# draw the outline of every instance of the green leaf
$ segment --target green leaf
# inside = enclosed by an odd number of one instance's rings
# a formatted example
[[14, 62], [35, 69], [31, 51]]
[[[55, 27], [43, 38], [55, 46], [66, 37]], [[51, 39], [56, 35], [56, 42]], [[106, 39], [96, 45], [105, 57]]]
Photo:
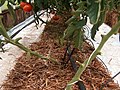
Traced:
[[94, 38], [96, 34], [96, 33], [98, 30], [99, 26], [103, 25], [101, 24], [104, 23], [105, 19], [106, 11], [104, 9], [104, 11], [100, 13], [100, 17], [98, 22], [95, 24], [93, 26], [91, 30], [91, 37], [94, 41]]
[[72, 22], [65, 31], [64, 34], [64, 36], [63, 37], [67, 39], [73, 36], [74, 32], [76, 29], [76, 28], [73, 24], [72, 26]]
[[94, 25], [91, 30], [91, 37], [94, 41], [94, 38], [99, 27], [99, 23], [98, 23]]
[[77, 3], [77, 6], [79, 6], [79, 9], [83, 10], [85, 6], [86, 1], [81, 1]]
[[77, 29], [81, 29], [85, 24], [86, 26], [87, 20], [85, 19], [81, 19], [83, 20], [78, 20], [80, 21], [76, 22], [76, 27]]
[[73, 40], [74, 40], [75, 46], [75, 48], [81, 49], [81, 48], [83, 41], [83, 31], [81, 30], [76, 30], [76, 35]]
[[100, 15], [101, 5], [101, 0], [88, 0], [89, 2], [88, 9], [87, 13], [89, 18], [90, 18], [90, 22], [93, 24], [96, 24], [98, 21]]
[[67, 38], [68, 40], [68, 38], [73, 41], [74, 41], [74, 44], [76, 48], [80, 49], [82, 45], [83, 41], [83, 33], [82, 28], [85, 24], [86, 26], [87, 20], [87, 18], [83, 18], [83, 19], [78, 21], [77, 19], [76, 19], [70, 23], [68, 27], [65, 31], [64, 36], [64, 38]]
[[85, 24], [86, 26], [87, 21], [86, 18], [78, 21], [74, 21], [73, 23], [75, 26], [76, 27], [75, 30], [73, 37], [73, 40], [76, 48], [80, 49], [82, 45], [83, 41], [83, 33], [82, 28]]

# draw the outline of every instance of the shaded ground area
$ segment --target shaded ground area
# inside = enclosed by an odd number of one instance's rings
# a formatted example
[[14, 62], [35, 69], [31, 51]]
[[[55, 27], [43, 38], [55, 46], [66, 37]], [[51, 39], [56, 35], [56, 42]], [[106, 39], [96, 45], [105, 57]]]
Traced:
[[[3, 86], [2, 86], [4, 90], [64, 90], [66, 86], [67, 83], [71, 80], [75, 73], [74, 72], [69, 62], [64, 68], [62, 64], [55, 64], [49, 61], [45, 61], [32, 56], [31, 57], [26, 54], [22, 54], [24, 55], [18, 59], [14, 69], [12, 70], [8, 76], [8, 79], [4, 82]], [[62, 17], [57, 21], [51, 20], [46, 26], [44, 31], [39, 42], [33, 43], [30, 47], [31, 49], [47, 56], [50, 56], [58, 60], [58, 62], [64, 62], [62, 61], [65, 51], [66, 47], [65, 43], [64, 46], [63, 46], [59, 44], [59, 39], [66, 27], [65, 23], [64, 22], [66, 17]], [[101, 86], [101, 84], [111, 78], [109, 74], [106, 70], [102, 63], [95, 59], [91, 64], [84, 72], [81, 77], [87, 89], [88, 90], [99, 90]], [[75, 50], [74, 54], [73, 55], [74, 59], [80, 62], [82, 62], [87, 58], [88, 58], [93, 49], [89, 44], [85, 42], [83, 46], [83, 47], [82, 51]], [[112, 81], [102, 90], [120, 90], [119, 86]], [[77, 85], [73, 85], [73, 90], [78, 90]]]

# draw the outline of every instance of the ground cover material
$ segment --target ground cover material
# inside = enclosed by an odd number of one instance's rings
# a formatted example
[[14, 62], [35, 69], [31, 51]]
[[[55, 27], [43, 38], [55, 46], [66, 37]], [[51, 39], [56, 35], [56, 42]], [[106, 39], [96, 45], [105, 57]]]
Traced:
[[[17, 62], [14, 68], [10, 73], [8, 76], [8, 78], [4, 83], [2, 86], [4, 90], [64, 90], [68, 82], [71, 80], [75, 73], [74, 72], [71, 66], [70, 61], [64, 68], [62, 64], [55, 64], [49, 61], [45, 61], [39, 58], [37, 58], [34, 56], [28, 56], [25, 52], [17, 61]], [[59, 62], [61, 63], [65, 52], [66, 46], [66, 41], [63, 46], [59, 44], [59, 38], [62, 36], [63, 32], [67, 26], [64, 22], [66, 21], [66, 17], [64, 16], [65, 17], [60, 16], [62, 17], [58, 20], [57, 21], [52, 19], [46, 26], [44, 31], [39, 42], [33, 43], [30, 47], [31, 49], [47, 56], [50, 56], [54, 58]], [[87, 68], [82, 75], [81, 78], [83, 81], [87, 89], [88, 90], [99, 90], [103, 82], [105, 82], [109, 79], [111, 78], [109, 73], [101, 62], [96, 59], [87, 67]], [[75, 51], [73, 55], [74, 59], [80, 62], [82, 62], [87, 58], [88, 58], [94, 49], [94, 48], [90, 46], [86, 41], [83, 46], [83, 47], [82, 51], [76, 50]], [[104, 89], [102, 90], [120, 90], [119, 86], [112, 81], [107, 85], [106, 85]], [[73, 87], [73, 90], [79, 90], [76, 84]], [[77, 53], [77, 57], [76, 55]]]

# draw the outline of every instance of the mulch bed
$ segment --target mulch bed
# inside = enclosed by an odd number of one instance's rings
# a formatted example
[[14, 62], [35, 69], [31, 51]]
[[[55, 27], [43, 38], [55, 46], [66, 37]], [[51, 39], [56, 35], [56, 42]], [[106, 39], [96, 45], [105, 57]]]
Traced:
[[[73, 70], [71, 65], [70, 62], [64, 68], [62, 64], [56, 64], [49, 61], [46, 61], [41, 59], [34, 56], [29, 57], [25, 52], [17, 61], [17, 62], [14, 68], [10, 73], [8, 76], [8, 78], [4, 83], [2, 86], [3, 88], [3, 90], [64, 90], [68, 82], [71, 80], [75, 73]], [[63, 46], [59, 44], [59, 39], [63, 33], [67, 25], [64, 23], [66, 19], [66, 17], [61, 17], [60, 19], [56, 21], [52, 20], [47, 24], [39, 42], [34, 43], [29, 47], [33, 50], [39, 52], [39, 53], [47, 56], [49, 55], [57, 60], [59, 61], [57, 62], [64, 62], [62, 61], [65, 51], [66, 47], [65, 43]], [[99, 60], [95, 59], [94, 59], [92, 63], [87, 68], [82, 75], [81, 78], [82, 79], [87, 89], [88, 90], [100, 90], [101, 85], [109, 79], [111, 78], [109, 73], [104, 66]], [[77, 50], [76, 49], [73, 55], [73, 57], [74, 59], [80, 62], [82, 62], [87, 58], [89, 57], [93, 50], [93, 48], [86, 42], [85, 41], [83, 47], [81, 51]], [[119, 85], [113, 82], [115, 81], [112, 81], [106, 85], [103, 90], [120, 90]], [[77, 85], [73, 85], [73, 90], [79, 90]]]

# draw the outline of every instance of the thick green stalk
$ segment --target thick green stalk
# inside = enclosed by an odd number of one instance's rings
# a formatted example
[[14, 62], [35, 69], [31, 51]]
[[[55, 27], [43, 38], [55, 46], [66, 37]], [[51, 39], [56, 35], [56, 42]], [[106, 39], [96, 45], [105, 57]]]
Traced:
[[80, 79], [81, 74], [85, 71], [86, 67], [91, 63], [94, 58], [96, 58], [97, 55], [101, 53], [102, 52], [100, 52], [102, 48], [106, 42], [111, 36], [117, 32], [118, 32], [118, 30], [120, 27], [120, 21], [115, 25], [114, 26], [110, 32], [106, 35], [103, 36], [102, 34], [102, 39], [99, 46], [98, 47], [90, 56], [87, 60], [85, 60], [83, 64], [79, 66], [81, 67], [78, 68], [78, 70], [75, 75], [72, 79], [68, 84], [65, 90], [73, 90], [71, 88], [73, 84], [79, 81]]
[[7, 43], [10, 43], [18, 47], [26, 52], [31, 54], [32, 55], [38, 56], [37, 57], [45, 60], [49, 60], [55, 63], [58, 63], [56, 60], [50, 57], [46, 57], [36, 52], [31, 50], [20, 43], [18, 41], [14, 40], [7, 40]]

